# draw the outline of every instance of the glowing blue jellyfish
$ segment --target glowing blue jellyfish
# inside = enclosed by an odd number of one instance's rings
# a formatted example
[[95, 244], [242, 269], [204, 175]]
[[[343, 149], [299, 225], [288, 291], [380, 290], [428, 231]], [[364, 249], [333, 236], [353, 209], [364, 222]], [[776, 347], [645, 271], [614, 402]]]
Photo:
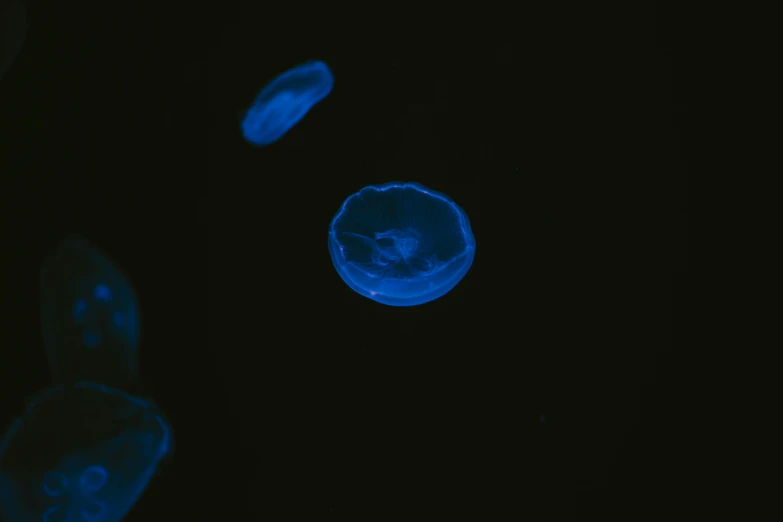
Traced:
[[434, 300], [449, 292], [467, 273], [474, 259], [475, 242], [467, 216], [463, 210], [447, 196], [416, 183], [402, 183], [394, 182], [378, 186], [368, 186], [347, 198], [330, 224], [328, 244], [334, 266], [344, 281], [357, 293], [383, 304], [394, 306], [414, 306]]
[[0, 518], [5, 522], [118, 522], [126, 515], [149, 484], [161, 460], [170, 453], [172, 446], [171, 429], [152, 403], [135, 398], [117, 390], [86, 382], [52, 388], [41, 393], [29, 405], [23, 416], [15, 421], [0, 445]]
[[86, 380], [124, 387], [134, 381], [137, 373], [137, 349], [139, 334], [139, 314], [136, 296], [127, 277], [107, 256], [84, 239], [77, 236], [68, 236], [61, 242], [57, 251], [44, 262], [41, 271], [41, 319], [46, 351], [55, 384]]
[[0, 0], [0, 79], [4, 76], [5, 72], [9, 69], [22, 48], [25, 38], [27, 25], [24, 5], [22, 0]]
[[304, 117], [311, 108], [329, 94], [333, 87], [334, 79], [330, 70], [326, 64], [320, 61], [309, 61], [281, 74], [269, 83], [260, 93], [244, 118], [241, 125], [244, 137], [252, 144], [260, 146], [268, 145], [276, 141]]

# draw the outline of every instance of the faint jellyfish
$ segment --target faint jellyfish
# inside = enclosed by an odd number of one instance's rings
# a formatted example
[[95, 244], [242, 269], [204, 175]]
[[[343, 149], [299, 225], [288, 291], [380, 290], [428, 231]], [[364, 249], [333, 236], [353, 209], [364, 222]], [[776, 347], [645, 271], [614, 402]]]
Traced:
[[22, 417], [16, 420], [0, 444], [0, 518], [5, 522], [118, 522], [127, 514], [149, 484], [160, 463], [172, 450], [171, 429], [152, 402], [139, 399], [114, 389], [91, 383], [83, 382], [49, 389], [38, 395], [28, 406]]
[[304, 117], [307, 112], [331, 92], [334, 82], [333, 76], [328, 66], [322, 61], [308, 61], [276, 77], [260, 92], [251, 108], [247, 111], [241, 124], [243, 135], [247, 141], [254, 145], [261, 146], [268, 145], [276, 141]]
[[71, 235], [62, 240], [57, 251], [44, 262], [41, 271], [41, 311], [42, 329], [47, 355], [55, 383], [71, 383], [81, 380], [89, 380], [124, 387], [132, 383], [137, 375], [137, 350], [139, 334], [139, 312], [136, 296], [128, 278], [108, 256], [81, 237]]
[[415, 306], [437, 299], [450, 291], [467, 273], [474, 259], [475, 242], [466, 213], [447, 196], [416, 183], [391, 182], [383, 185], [366, 187], [346, 199], [330, 224], [328, 244], [334, 266], [345, 283], [357, 293], [383, 304], [394, 306]]
[[11, 66], [19, 53], [25, 41], [27, 24], [24, 3], [20, 0], [0, 0], [0, 80]]

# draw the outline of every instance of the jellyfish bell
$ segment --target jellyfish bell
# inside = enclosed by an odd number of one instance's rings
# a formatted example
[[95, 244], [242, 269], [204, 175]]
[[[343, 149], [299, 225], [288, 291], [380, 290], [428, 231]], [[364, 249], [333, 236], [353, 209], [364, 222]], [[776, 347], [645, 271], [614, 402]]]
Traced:
[[26, 36], [27, 22], [24, 4], [23, 0], [0, 0], [0, 80], [13, 63], [21, 50]]
[[95, 381], [124, 388], [131, 386], [137, 376], [139, 331], [139, 310], [136, 295], [128, 277], [109, 256], [81, 236], [69, 235], [64, 238], [54, 254], [45, 260], [41, 269], [40, 293], [42, 330], [47, 354], [54, 382], [58, 384], [72, 383], [81, 380]]
[[117, 522], [125, 516], [149, 484], [159, 465], [172, 451], [172, 434], [168, 424], [152, 402], [136, 398], [118, 390], [91, 383], [82, 382], [73, 385], [54, 387], [39, 394], [20, 418], [16, 420], [0, 444], [0, 519], [11, 522], [69, 521], [74, 522]]
[[246, 112], [241, 123], [241, 128], [244, 138], [253, 146], [264, 146], [272, 144], [279, 139], [303, 118], [311, 109], [331, 92], [334, 82], [334, 78], [328, 66], [322, 61], [312, 60], [299, 65], [279, 75], [263, 88], [252, 105]]
[[357, 293], [380, 303], [392, 306], [415, 306], [437, 299], [452, 290], [469, 270], [474, 257], [475, 243], [468, 217], [464, 210], [446, 195], [414, 182], [391, 182], [382, 185], [366, 187], [346, 199], [331, 222], [329, 229], [329, 249], [334, 266], [345, 283]]

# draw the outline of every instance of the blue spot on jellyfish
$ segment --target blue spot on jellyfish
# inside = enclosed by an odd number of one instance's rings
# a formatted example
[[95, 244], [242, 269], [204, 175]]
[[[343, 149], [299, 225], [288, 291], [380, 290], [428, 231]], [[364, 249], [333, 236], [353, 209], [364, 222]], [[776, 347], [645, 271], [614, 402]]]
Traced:
[[81, 237], [71, 235], [62, 240], [56, 252], [44, 262], [41, 271], [41, 321], [46, 350], [54, 382], [60, 384], [87, 380], [123, 387], [134, 382], [137, 374], [137, 351], [139, 336], [139, 312], [136, 296], [128, 278], [107, 255]]
[[22, 0], [0, 0], [0, 80], [14, 62], [22, 47], [25, 41], [27, 24], [24, 4]]
[[328, 241], [330, 254], [336, 270], [347, 285], [359, 294], [386, 305], [397, 306], [415, 306], [437, 299], [455, 287], [468, 271], [474, 258], [475, 242], [466, 212], [447, 196], [416, 183], [391, 182], [383, 185], [366, 187], [346, 199], [330, 224]]
[[276, 77], [258, 95], [253, 105], [247, 112], [241, 124], [242, 131], [245, 139], [253, 145], [262, 146], [268, 145], [278, 140], [305, 116], [308, 111], [331, 92], [334, 82], [333, 76], [328, 66], [322, 61], [308, 61]]
[[170, 427], [151, 402], [132, 397], [118, 390], [91, 383], [82, 382], [71, 385], [54, 387], [41, 393], [30, 402], [23, 416], [15, 421], [0, 445], [0, 518], [5, 522], [118, 522], [127, 514], [146, 488], [161, 462], [172, 451], [172, 440]]

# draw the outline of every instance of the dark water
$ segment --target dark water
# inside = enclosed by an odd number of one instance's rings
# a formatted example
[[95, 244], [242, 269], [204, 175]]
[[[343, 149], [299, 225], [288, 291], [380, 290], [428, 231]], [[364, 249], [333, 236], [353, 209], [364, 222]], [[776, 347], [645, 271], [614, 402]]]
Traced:
[[[612, 11], [589, 7], [453, 6], [438, 12], [386, 4], [311, 7], [257, 2], [193, 3], [27, 2], [25, 29], [3, 0], [0, 112], [0, 393], [3, 430], [24, 411], [25, 401], [52, 384], [40, 321], [39, 283], [42, 264], [67, 234], [77, 234], [109, 253], [132, 283], [139, 307], [138, 378], [123, 391], [154, 400], [171, 425], [177, 444], [170, 460], [154, 476], [126, 520], [155, 520], [204, 517], [220, 520], [442, 518], [471, 511], [489, 518], [487, 508], [510, 501], [518, 519], [556, 520], [630, 506], [632, 521], [652, 517], [685, 484], [676, 472], [676, 439], [663, 427], [676, 422], [678, 309], [686, 267], [687, 163], [676, 138], [688, 102], [678, 95], [681, 67], [668, 24], [675, 17], [645, 4]], [[421, 306], [388, 307], [351, 290], [334, 268], [328, 246], [329, 224], [344, 200], [362, 187], [409, 180], [450, 196], [467, 214], [477, 247], [471, 268], [450, 292]], [[256, 148], [243, 139], [241, 121], [262, 88], [283, 72], [313, 59], [327, 63], [335, 81], [330, 92], [274, 143]], [[532, 429], [532, 411], [546, 419]]]

